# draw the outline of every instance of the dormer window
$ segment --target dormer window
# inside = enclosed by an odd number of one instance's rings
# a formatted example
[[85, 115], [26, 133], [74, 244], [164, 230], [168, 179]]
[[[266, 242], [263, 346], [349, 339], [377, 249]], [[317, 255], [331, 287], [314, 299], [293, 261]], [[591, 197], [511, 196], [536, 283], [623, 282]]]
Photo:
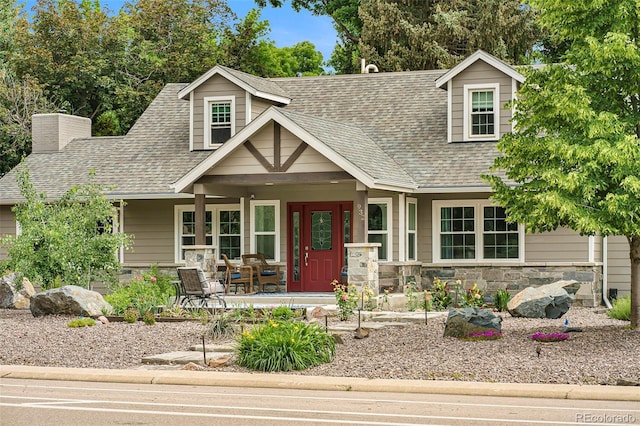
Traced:
[[205, 125], [204, 133], [205, 137], [205, 147], [210, 148], [217, 148], [229, 139], [235, 132], [235, 97], [204, 97]]
[[499, 140], [499, 84], [493, 85], [464, 85], [464, 130], [465, 140], [471, 141], [492, 140]]

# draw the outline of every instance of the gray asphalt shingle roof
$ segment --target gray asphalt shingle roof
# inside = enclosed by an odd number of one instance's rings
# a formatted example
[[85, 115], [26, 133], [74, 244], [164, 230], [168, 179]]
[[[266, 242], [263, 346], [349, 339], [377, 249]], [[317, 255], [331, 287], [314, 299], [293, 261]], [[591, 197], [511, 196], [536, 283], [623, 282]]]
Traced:
[[[346, 158], [363, 171], [379, 181], [396, 182], [422, 189], [488, 187], [478, 176], [487, 171], [497, 153], [495, 142], [447, 143], [447, 91], [435, 87], [435, 81], [446, 72], [442, 70], [292, 78], [264, 79], [226, 68], [230, 73], [258, 90], [292, 99], [289, 105], [283, 106], [281, 111], [337, 153]], [[32, 154], [26, 160], [37, 188], [51, 197], [58, 197], [72, 185], [87, 181], [90, 170], [95, 170], [96, 182], [113, 187], [109, 192], [115, 196], [156, 196], [173, 193], [169, 186], [210, 155], [210, 151], [189, 152], [189, 101], [178, 99], [178, 92], [188, 84], [168, 84], [146, 110], [126, 136], [77, 139], [70, 142], [61, 153]], [[14, 170], [0, 179], [0, 202], [10, 202], [19, 199]]]

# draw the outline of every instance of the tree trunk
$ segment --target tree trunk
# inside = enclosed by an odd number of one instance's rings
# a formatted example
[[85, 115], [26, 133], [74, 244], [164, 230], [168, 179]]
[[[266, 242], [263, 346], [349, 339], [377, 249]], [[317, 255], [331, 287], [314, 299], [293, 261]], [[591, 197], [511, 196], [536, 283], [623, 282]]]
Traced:
[[631, 327], [636, 328], [639, 326], [640, 320], [640, 237], [629, 238], [630, 249], [631, 273], [631, 283], [630, 287], [631, 295]]

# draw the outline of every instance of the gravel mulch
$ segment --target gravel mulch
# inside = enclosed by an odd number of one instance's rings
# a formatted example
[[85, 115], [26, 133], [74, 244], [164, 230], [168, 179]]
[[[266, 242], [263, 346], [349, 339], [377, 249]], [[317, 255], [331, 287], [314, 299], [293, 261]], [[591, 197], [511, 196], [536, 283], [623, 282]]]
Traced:
[[[443, 337], [445, 317], [430, 320], [428, 324], [411, 324], [404, 327], [389, 327], [379, 330], [372, 330], [366, 339], [355, 339], [349, 334], [344, 335], [344, 344], [338, 344], [335, 357], [331, 363], [291, 374], [400, 379], [420, 379], [528, 383], [613, 384], [622, 381], [640, 382], [640, 330], [631, 330], [627, 322], [609, 319], [603, 309], [574, 307], [559, 320], [514, 318], [501, 312], [503, 339], [491, 341], [469, 341]], [[131, 324], [120, 322], [81, 328], [68, 328], [67, 323], [73, 318], [62, 316], [33, 317], [29, 311], [0, 309], [0, 364], [121, 369], [152, 368], [141, 363], [142, 357], [175, 351], [183, 351], [195, 344], [201, 343], [204, 326], [198, 321], [160, 322], [150, 327], [141, 322]], [[566, 341], [538, 344], [529, 337], [536, 332], [561, 332], [566, 317], [571, 327], [582, 328]], [[214, 371], [248, 371], [235, 364]], [[539, 344], [540, 355], [535, 351]]]

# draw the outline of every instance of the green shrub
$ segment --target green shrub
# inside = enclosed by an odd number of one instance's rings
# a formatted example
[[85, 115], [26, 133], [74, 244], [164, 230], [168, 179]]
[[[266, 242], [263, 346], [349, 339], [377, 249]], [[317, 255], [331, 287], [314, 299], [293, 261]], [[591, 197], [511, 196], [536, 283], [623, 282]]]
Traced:
[[153, 313], [149, 311], [148, 311], [144, 313], [142, 317], [143, 322], [147, 325], [153, 325], [157, 322]]
[[441, 311], [446, 309], [452, 305], [453, 301], [446, 281], [442, 281], [438, 278], [434, 278], [433, 283], [431, 289], [431, 294], [433, 309], [437, 311]]
[[125, 322], [130, 323], [135, 323], [138, 319], [140, 313], [138, 309], [134, 307], [130, 307], [125, 310], [125, 311], [123, 315], [123, 318]]
[[615, 319], [627, 321], [630, 321], [631, 317], [631, 300], [630, 295], [623, 298], [616, 299], [614, 300], [612, 308], [607, 312], [609, 317]]
[[510, 293], [505, 289], [498, 289], [494, 297], [494, 304], [496, 308], [499, 312], [507, 312], [507, 305], [511, 298]]
[[96, 322], [91, 318], [79, 318], [69, 322], [67, 325], [71, 328], [75, 328], [89, 326], [95, 326]]
[[479, 288], [475, 282], [473, 287], [469, 289], [465, 292], [462, 292], [463, 299], [463, 303], [465, 306], [481, 308], [485, 306], [484, 299], [484, 291]]
[[275, 320], [286, 321], [294, 318], [295, 314], [292, 309], [287, 306], [279, 306], [272, 310], [271, 315]]
[[167, 301], [175, 297], [175, 289], [171, 283], [172, 277], [159, 273], [158, 267], [154, 265], [149, 272], [136, 277], [128, 283], [115, 286], [112, 292], [104, 297], [107, 302], [113, 307], [114, 314], [118, 315], [122, 315], [129, 305], [135, 307], [141, 312], [154, 311], [156, 307], [167, 304]]
[[230, 338], [234, 336], [235, 332], [235, 322], [232, 316], [228, 314], [222, 309], [220, 312], [215, 314], [206, 324], [205, 335], [210, 337], [213, 339]]
[[254, 370], [269, 372], [274, 371], [280, 371], [303, 370], [324, 363], [330, 362], [335, 352], [335, 342], [333, 337], [323, 331], [323, 328], [316, 324], [307, 324], [299, 321], [281, 322], [271, 320], [264, 324], [259, 325], [250, 330], [245, 330], [238, 339], [238, 364]]

